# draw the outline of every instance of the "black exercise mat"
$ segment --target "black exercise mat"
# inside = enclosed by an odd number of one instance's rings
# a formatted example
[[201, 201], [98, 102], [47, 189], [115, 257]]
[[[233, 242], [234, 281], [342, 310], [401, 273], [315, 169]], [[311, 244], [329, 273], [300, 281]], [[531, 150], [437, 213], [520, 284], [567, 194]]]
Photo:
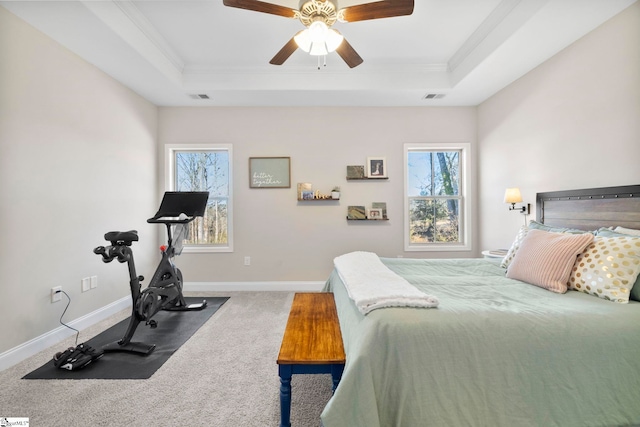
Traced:
[[[208, 306], [199, 311], [160, 311], [153, 318], [158, 324], [157, 328], [153, 329], [141, 322], [136, 330], [132, 340], [149, 344], [156, 344], [155, 350], [147, 356], [126, 352], [106, 352], [102, 358], [77, 371], [69, 371], [56, 368], [51, 361], [23, 377], [23, 379], [146, 379], [151, 377], [156, 370], [162, 366], [179, 347], [183, 344], [227, 301], [229, 297], [211, 297], [203, 298], [187, 297], [187, 304], [200, 302], [206, 298]], [[127, 318], [84, 343], [94, 348], [98, 349], [107, 344], [118, 341], [123, 337], [129, 322]], [[67, 349], [62, 348], [56, 351], [63, 351]]]

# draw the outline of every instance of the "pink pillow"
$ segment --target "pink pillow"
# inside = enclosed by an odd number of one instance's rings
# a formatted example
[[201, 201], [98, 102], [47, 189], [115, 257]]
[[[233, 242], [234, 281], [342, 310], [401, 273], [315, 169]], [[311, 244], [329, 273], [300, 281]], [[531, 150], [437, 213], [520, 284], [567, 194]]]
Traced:
[[507, 277], [523, 281], [557, 293], [565, 293], [572, 268], [577, 258], [592, 241], [594, 237], [591, 233], [577, 234], [553, 233], [535, 229], [530, 229], [521, 243], [519, 248], [509, 266], [506, 275]]

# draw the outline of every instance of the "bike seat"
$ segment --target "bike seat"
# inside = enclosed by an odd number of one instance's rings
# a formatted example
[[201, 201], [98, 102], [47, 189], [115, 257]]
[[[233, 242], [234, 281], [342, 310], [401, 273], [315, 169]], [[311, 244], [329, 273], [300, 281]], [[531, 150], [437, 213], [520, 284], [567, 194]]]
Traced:
[[125, 231], [123, 232], [119, 231], [115, 231], [109, 232], [104, 235], [105, 240], [112, 242], [124, 242], [130, 244], [134, 241], [138, 241], [138, 236], [136, 230], [131, 230], [129, 231]]

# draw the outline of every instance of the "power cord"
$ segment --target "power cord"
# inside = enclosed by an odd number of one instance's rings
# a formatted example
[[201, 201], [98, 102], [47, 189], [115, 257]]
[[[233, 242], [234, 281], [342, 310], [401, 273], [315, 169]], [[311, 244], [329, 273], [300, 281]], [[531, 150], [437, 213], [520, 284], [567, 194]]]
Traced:
[[60, 324], [76, 332], [75, 345], [77, 346], [79, 334], [79, 330], [76, 329], [66, 324], [62, 321], [62, 319], [66, 312], [71, 302], [71, 298], [69, 296], [66, 292], [62, 290], [59, 290], [55, 293], [62, 293], [67, 297], [68, 301], [66, 306], [59, 319]]

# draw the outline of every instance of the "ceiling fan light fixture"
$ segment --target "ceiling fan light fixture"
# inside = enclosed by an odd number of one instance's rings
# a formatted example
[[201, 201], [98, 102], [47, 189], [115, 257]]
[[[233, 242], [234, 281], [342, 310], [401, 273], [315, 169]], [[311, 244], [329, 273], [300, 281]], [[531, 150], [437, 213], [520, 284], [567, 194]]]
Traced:
[[308, 28], [308, 33], [312, 43], [319, 42], [325, 40], [328, 30], [327, 25], [323, 22], [318, 20], [313, 22]]
[[344, 37], [338, 31], [333, 29], [328, 29], [327, 36], [325, 40], [328, 52], [334, 52], [340, 45], [344, 39]]
[[344, 37], [337, 31], [333, 29], [329, 29], [325, 23], [321, 21], [315, 21], [306, 29], [300, 32], [294, 36], [294, 40], [300, 49], [314, 56], [321, 56], [335, 51], [343, 41]]
[[329, 53], [326, 47], [326, 43], [317, 42], [315, 42], [311, 44], [311, 48], [309, 52], [308, 53], [313, 56], [323, 56], [328, 54]]
[[310, 51], [311, 47], [311, 39], [309, 35], [309, 31], [310, 30], [306, 29], [297, 33], [294, 37], [294, 39], [299, 48], [304, 51], [308, 53]]

